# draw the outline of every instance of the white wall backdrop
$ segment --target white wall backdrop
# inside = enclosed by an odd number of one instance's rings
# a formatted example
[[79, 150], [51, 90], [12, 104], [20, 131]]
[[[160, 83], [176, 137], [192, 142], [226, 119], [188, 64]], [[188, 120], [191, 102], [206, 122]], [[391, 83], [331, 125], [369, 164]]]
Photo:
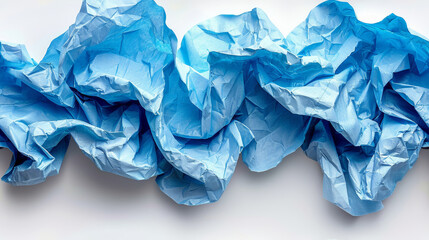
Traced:
[[[322, 175], [317, 163], [307, 158], [301, 150], [289, 156], [276, 169], [263, 173], [251, 173], [241, 162], [226, 191], [220, 201], [214, 204], [195, 207], [188, 207], [177, 205], [157, 189], [154, 180], [139, 182], [99, 171], [92, 162], [81, 153], [76, 144], [72, 142], [59, 175], [48, 179], [44, 184], [28, 187], [13, 187], [0, 182], [0, 239], [188, 239], [394, 239], [427, 239], [429, 235], [429, 150], [423, 150], [417, 163], [398, 186], [393, 195], [385, 201], [385, 209], [380, 212], [357, 218], [350, 216], [322, 198]], [[81, 0], [0, 0], [0, 40], [25, 44], [35, 60], [41, 60], [51, 40], [63, 32], [72, 24], [81, 4]], [[222, 13], [240, 13], [260, 6], [282, 31], [286, 35], [305, 18], [309, 11], [321, 1], [306, 0], [157, 0], [167, 11], [167, 22], [180, 39], [189, 28], [201, 21]], [[361, 20], [376, 23], [392, 12], [405, 18], [410, 28], [429, 37], [429, 2], [425, 0], [358, 0], [350, 1]], [[6, 171], [12, 154], [3, 148], [0, 152], [0, 173]]]

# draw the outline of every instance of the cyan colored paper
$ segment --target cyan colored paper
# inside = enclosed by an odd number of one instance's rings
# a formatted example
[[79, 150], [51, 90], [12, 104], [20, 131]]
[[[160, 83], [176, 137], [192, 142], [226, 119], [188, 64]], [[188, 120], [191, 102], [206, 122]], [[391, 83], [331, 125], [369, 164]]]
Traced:
[[2, 180], [15, 185], [29, 185], [43, 182], [47, 177], [58, 173], [71, 136], [87, 156], [102, 170], [133, 179], [140, 180], [157, 176], [156, 182], [164, 193], [180, 204], [195, 205], [218, 201], [229, 182], [240, 155], [250, 170], [260, 172], [274, 168], [289, 154], [302, 147], [308, 156], [319, 163], [324, 174], [324, 197], [352, 215], [362, 215], [380, 210], [384, 199], [391, 195], [396, 185], [414, 164], [422, 147], [429, 146], [429, 42], [409, 32], [403, 19], [392, 14], [376, 25], [358, 21], [350, 4], [334, 1], [327, 1], [313, 9], [307, 19], [285, 38], [260, 8], [238, 15], [221, 15], [198, 24], [187, 32], [177, 51], [175, 34], [165, 25], [165, 11], [152, 0], [85, 0], [74, 24], [67, 31], [52, 42], [40, 64], [33, 61], [22, 45], [0, 43], [0, 147], [8, 147], [14, 154], [10, 167]]

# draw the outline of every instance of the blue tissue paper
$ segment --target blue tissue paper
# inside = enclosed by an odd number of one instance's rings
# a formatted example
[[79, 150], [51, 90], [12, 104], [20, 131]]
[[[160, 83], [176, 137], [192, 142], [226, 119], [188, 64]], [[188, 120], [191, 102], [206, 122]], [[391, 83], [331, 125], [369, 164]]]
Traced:
[[218, 201], [229, 183], [240, 156], [251, 171], [262, 172], [274, 168], [287, 156], [301, 147], [308, 156], [319, 163], [323, 172], [324, 197], [351, 215], [363, 215], [383, 209], [382, 201], [392, 194], [395, 187], [417, 160], [421, 148], [429, 145], [429, 41], [410, 33], [403, 18], [391, 14], [379, 23], [369, 24], [359, 21], [349, 3], [328, 0], [313, 9], [306, 20], [285, 37], [271, 22], [262, 10], [257, 9], [238, 15], [220, 15], [192, 27], [185, 35], [178, 50], [175, 34], [165, 25], [165, 11], [152, 0], [85, 0], [75, 22], [65, 33], [53, 40], [41, 62], [37, 63], [29, 56], [24, 46], [0, 42], [0, 147], [9, 148], [13, 153], [11, 165], [2, 179], [14, 185], [37, 184], [58, 173], [71, 136], [85, 154], [102, 170], [137, 180], [154, 177], [161, 190], [179, 204], [196, 205]]
[[84, 1], [75, 23], [63, 34], [52, 42], [43, 60], [38, 64], [31, 59], [23, 46], [2, 43], [0, 51], [1, 87], [0, 115], [1, 145], [10, 148], [15, 155], [3, 180], [15, 185], [25, 185], [34, 184], [44, 181], [47, 177], [58, 173], [68, 145], [69, 136], [72, 136], [81, 149], [100, 169], [134, 179], [147, 179], [162, 172], [163, 157], [155, 145], [145, 115], [145, 111], [158, 112], [163, 94], [165, 82], [163, 72], [165, 67], [173, 62], [176, 39], [173, 33], [165, 24], [165, 11], [152, 1], [107, 1], [90, 0]]

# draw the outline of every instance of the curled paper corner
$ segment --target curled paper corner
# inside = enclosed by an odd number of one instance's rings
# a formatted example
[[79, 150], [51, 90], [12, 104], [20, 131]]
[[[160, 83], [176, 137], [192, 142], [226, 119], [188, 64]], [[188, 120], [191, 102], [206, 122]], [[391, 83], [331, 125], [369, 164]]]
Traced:
[[363, 215], [380, 210], [384, 199], [391, 195], [395, 187], [417, 160], [420, 149], [428, 146], [429, 120], [429, 41], [410, 33], [403, 18], [392, 15], [375, 24], [363, 23], [356, 18], [353, 8], [347, 3], [327, 0], [311, 11], [307, 19], [285, 38], [262, 10], [257, 8], [239, 15], [220, 15], [196, 25], [186, 33], [178, 50], [176, 37], [165, 23], [165, 11], [152, 0], [85, 0], [73, 26], [51, 43], [40, 64], [31, 59], [24, 46], [0, 43], [0, 147], [8, 147], [13, 153], [11, 164], [2, 180], [15, 185], [29, 185], [43, 182], [47, 177], [58, 173], [71, 136], [86, 155], [102, 170], [133, 179], [142, 180], [154, 177], [161, 190], [179, 204], [196, 205], [218, 201], [230, 181], [240, 155], [251, 171], [261, 172], [274, 168], [289, 154], [301, 147], [308, 156], [319, 163], [323, 172], [324, 197], [351, 215]]

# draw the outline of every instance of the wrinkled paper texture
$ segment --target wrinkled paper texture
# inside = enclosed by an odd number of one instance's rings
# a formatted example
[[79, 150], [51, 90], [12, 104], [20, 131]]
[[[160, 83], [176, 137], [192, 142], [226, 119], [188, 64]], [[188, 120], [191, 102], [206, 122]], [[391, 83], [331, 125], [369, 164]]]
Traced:
[[217, 201], [229, 183], [240, 155], [250, 170], [260, 172], [274, 168], [289, 154], [302, 147], [306, 154], [319, 163], [323, 172], [324, 197], [352, 215], [363, 215], [380, 210], [384, 199], [391, 195], [395, 187], [417, 160], [421, 148], [429, 145], [429, 42], [418, 36], [411, 34], [402, 18], [391, 15], [375, 25], [359, 22], [350, 4], [334, 1], [324, 2], [311, 11], [307, 19], [285, 38], [260, 8], [238, 15], [221, 15], [196, 25], [187, 32], [178, 50], [176, 36], [165, 24], [165, 11], [152, 0], [85, 0], [73, 26], [52, 42], [40, 64], [35, 62], [23, 46], [0, 42], [0, 147], [9, 148], [13, 153], [11, 164], [2, 180], [15, 185], [37, 184], [58, 173], [71, 137], [75, 140], [79, 147], [101, 170], [141, 181], [156, 176], [156, 181], [163, 192], [180, 204], [195, 205]]

